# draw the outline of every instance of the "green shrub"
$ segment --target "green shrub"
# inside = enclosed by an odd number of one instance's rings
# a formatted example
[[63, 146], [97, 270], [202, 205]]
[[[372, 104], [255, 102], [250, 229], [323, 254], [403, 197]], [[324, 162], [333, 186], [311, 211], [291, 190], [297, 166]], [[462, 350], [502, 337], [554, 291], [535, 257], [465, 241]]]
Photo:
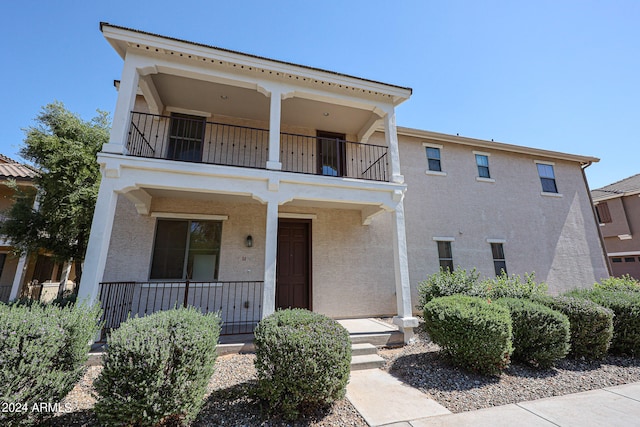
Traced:
[[535, 280], [535, 273], [525, 274], [524, 281], [519, 275], [514, 275], [508, 276], [503, 270], [501, 275], [496, 277], [483, 280], [477, 287], [476, 296], [493, 299], [504, 298], [530, 298], [537, 295], [544, 296], [547, 292], [547, 285], [544, 283], [537, 283]]
[[19, 410], [0, 411], [0, 425], [30, 425], [43, 422], [47, 418], [53, 415], [53, 411], [41, 412], [33, 410], [33, 404], [47, 403], [55, 406], [69, 393], [85, 372], [89, 348], [88, 344], [96, 335], [99, 329], [100, 310], [98, 306], [88, 307], [84, 305], [62, 308], [55, 306], [34, 303], [29, 305], [12, 304], [8, 305], [0, 304], [0, 383], [2, 387], [0, 394], [0, 402], [8, 404], [20, 404]]
[[610, 277], [602, 280], [598, 283], [594, 283], [594, 289], [606, 291], [619, 291], [636, 292], [640, 292], [640, 282], [630, 276], [628, 274], [618, 277]]
[[207, 385], [213, 372], [216, 358], [216, 347], [220, 331], [220, 317], [213, 313], [204, 315], [194, 308], [181, 308], [159, 312], [145, 317], [130, 319], [113, 331], [108, 339], [107, 353], [103, 357], [103, 369], [94, 384], [98, 397], [94, 410], [102, 426], [120, 426], [124, 425], [151, 426], [160, 424], [185, 425], [195, 418], [202, 407]]
[[424, 281], [418, 284], [418, 293], [419, 299], [417, 309], [422, 310], [426, 304], [435, 298], [457, 294], [474, 295], [478, 282], [479, 275], [475, 269], [468, 272], [464, 269], [458, 268], [453, 271], [444, 270], [440, 267], [440, 271], [430, 276]]
[[255, 331], [256, 358], [255, 362], [258, 380], [257, 395], [267, 403], [270, 414], [280, 414], [286, 419], [295, 419], [302, 413], [324, 406], [344, 397], [350, 372], [351, 352], [351, 343], [349, 334], [338, 322], [322, 315], [299, 309], [280, 310], [264, 319], [258, 325]]
[[551, 296], [536, 296], [534, 300], [562, 313], [569, 318], [571, 334], [569, 356], [577, 358], [582, 357], [589, 359], [600, 359], [605, 356], [610, 345], [613, 332], [613, 312], [609, 309], [584, 298], [577, 298], [566, 296], [549, 297]]
[[574, 296], [587, 298], [598, 304], [608, 308], [612, 310], [614, 314], [613, 323], [613, 337], [611, 343], [610, 352], [618, 354], [632, 355], [636, 355], [640, 354], [640, 293], [634, 292], [622, 292], [595, 290], [577, 290], [569, 293]]
[[450, 356], [454, 363], [473, 371], [490, 374], [498, 374], [508, 366], [513, 349], [512, 344], [512, 323], [509, 310], [505, 307], [480, 298], [461, 295], [454, 295], [434, 299], [425, 305], [423, 314], [425, 319], [423, 325], [432, 340], [439, 345], [445, 353]]
[[496, 301], [498, 304], [506, 306], [510, 311], [513, 325], [513, 344], [514, 348], [513, 359], [543, 368], [551, 367], [556, 360], [564, 358], [569, 351], [570, 329], [570, 324], [567, 316], [546, 306], [525, 299], [503, 298]]

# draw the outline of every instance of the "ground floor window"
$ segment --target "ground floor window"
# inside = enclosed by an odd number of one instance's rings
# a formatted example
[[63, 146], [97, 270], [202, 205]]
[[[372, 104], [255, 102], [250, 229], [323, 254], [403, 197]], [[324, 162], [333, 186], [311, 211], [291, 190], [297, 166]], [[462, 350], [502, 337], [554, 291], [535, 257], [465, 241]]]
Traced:
[[494, 264], [494, 268], [496, 276], [500, 276], [502, 273], [507, 274], [506, 264], [503, 245], [502, 243], [491, 243], [491, 247]]
[[163, 219], [157, 221], [150, 276], [151, 280], [182, 280], [205, 281], [217, 280], [221, 241], [222, 221], [177, 220]]
[[454, 269], [452, 255], [451, 241], [437, 241], [438, 252], [439, 260], [439, 264], [442, 270], [447, 271], [453, 271]]

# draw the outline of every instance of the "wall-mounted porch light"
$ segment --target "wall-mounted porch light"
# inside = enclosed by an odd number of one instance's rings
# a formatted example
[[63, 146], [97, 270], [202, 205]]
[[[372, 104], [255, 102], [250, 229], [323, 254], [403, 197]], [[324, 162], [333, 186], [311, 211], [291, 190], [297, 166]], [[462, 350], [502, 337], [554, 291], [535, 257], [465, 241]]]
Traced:
[[250, 248], [251, 247], [253, 246], [253, 239], [251, 235], [248, 235], [246, 238], [246, 246]]

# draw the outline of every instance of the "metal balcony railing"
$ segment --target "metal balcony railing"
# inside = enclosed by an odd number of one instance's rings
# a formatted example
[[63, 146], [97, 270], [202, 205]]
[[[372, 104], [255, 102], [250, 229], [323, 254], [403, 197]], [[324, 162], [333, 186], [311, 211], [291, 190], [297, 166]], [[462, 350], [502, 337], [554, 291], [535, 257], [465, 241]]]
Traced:
[[[269, 130], [207, 121], [183, 116], [163, 116], [137, 112], [132, 112], [127, 145], [127, 154], [131, 156], [252, 168], [265, 169], [268, 158], [269, 142]], [[289, 133], [281, 133], [280, 142], [280, 159], [283, 171], [289, 172], [382, 181], [388, 181], [388, 148], [384, 146], [359, 143], [336, 139]]]

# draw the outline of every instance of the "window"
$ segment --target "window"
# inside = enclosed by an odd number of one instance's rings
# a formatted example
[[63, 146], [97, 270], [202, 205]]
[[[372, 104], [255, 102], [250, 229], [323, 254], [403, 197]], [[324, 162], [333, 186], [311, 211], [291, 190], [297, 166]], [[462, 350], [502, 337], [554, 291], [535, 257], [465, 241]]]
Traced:
[[440, 148], [426, 146], [426, 154], [428, 161], [428, 170], [433, 171], [441, 172], [442, 170], [441, 165]]
[[453, 266], [451, 243], [450, 241], [437, 241], [438, 254], [439, 258], [439, 264], [441, 269], [447, 271], [453, 271], [454, 267]]
[[170, 132], [167, 159], [199, 162], [202, 160], [203, 142], [206, 124], [205, 118], [186, 114], [172, 113], [170, 123]]
[[625, 257], [624, 260], [626, 262], [635, 262], [635, 257]]
[[217, 280], [218, 272], [222, 224], [221, 221], [173, 220], [158, 220], [157, 223], [150, 276], [151, 279], [171, 279], [201, 281]]
[[317, 132], [318, 140], [318, 170], [320, 175], [331, 176], [344, 176], [346, 171], [345, 156], [346, 143], [345, 141], [346, 135], [342, 134], [319, 131]]
[[481, 178], [490, 178], [489, 165], [488, 156], [486, 155], [479, 154], [475, 154], [476, 162], [478, 170], [478, 176]]
[[601, 224], [607, 223], [611, 223], [612, 221], [610, 213], [607, 202], [602, 202], [597, 205], [596, 206], [596, 213], [598, 221]]
[[494, 268], [496, 276], [502, 275], [502, 273], [507, 274], [506, 263], [504, 254], [503, 243], [490, 243], [494, 265]]
[[537, 163], [537, 167], [542, 186], [542, 191], [548, 193], [558, 193], [556, 182], [555, 178], [553, 165], [541, 163]]
[[617, 257], [613, 257], [615, 258], [612, 258], [612, 262], [615, 263], [620, 263], [622, 262], [622, 258]]

